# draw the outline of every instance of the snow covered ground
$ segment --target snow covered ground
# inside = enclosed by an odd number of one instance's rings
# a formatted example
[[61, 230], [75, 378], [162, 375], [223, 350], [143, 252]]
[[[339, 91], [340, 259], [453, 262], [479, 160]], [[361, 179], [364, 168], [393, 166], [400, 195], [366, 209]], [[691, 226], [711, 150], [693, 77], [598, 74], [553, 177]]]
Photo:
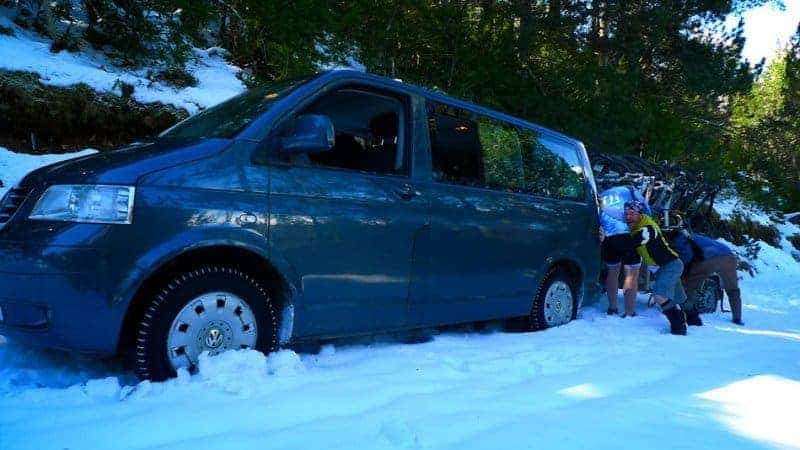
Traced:
[[[268, 357], [252, 351], [231, 352], [201, 361], [199, 373], [160, 383], [139, 382], [115, 363], [19, 345], [0, 336], [0, 450], [29, 449], [361, 449], [701, 449], [800, 448], [800, 427], [796, 424], [800, 402], [800, 265], [791, 257], [785, 236], [800, 232], [796, 226], [782, 225], [784, 250], [761, 244], [756, 279], [742, 273], [745, 327], [733, 326], [727, 313], [704, 315], [705, 325], [682, 337], [666, 335], [667, 323], [658, 311], [647, 308], [644, 295], [639, 300], [639, 316], [632, 319], [605, 316], [605, 300], [580, 312], [578, 320], [559, 328], [537, 333], [513, 333], [495, 329], [476, 331], [468, 327], [446, 332], [433, 332], [429, 341], [410, 345], [391, 337], [334, 341], [317, 350], [285, 349]], [[0, 68], [37, 71], [46, 83], [62, 86], [84, 81], [99, 91], [111, 91], [117, 79], [134, 84], [136, 100], [167, 102], [195, 112], [242, 91], [236, 70], [212, 52], [199, 49], [189, 70], [201, 81], [199, 87], [180, 91], [146, 79], [143, 72], [116, 69], [98, 54], [49, 53], [49, 42], [16, 27], [0, 14], [0, 24], [15, 29], [15, 37], [0, 35]], [[0, 196], [33, 168], [77, 155], [24, 155], [0, 148]], [[721, 205], [727, 212], [740, 207], [733, 202]]]
[[118, 82], [124, 82], [134, 86], [133, 98], [142, 103], [161, 102], [185, 109], [192, 114], [223, 101], [244, 91], [246, 87], [236, 76], [240, 69], [227, 63], [221, 56], [225, 51], [218, 48], [206, 49], [193, 49], [193, 58], [184, 68], [199, 81], [198, 86], [178, 89], [163, 83], [148, 80], [146, 69], [130, 70], [116, 67], [98, 52], [86, 51], [77, 54], [64, 51], [55, 54], [50, 51], [50, 40], [18, 27], [4, 14], [0, 14], [0, 25], [10, 28], [14, 31], [14, 36], [0, 35], [0, 69], [35, 72], [40, 74], [42, 83], [57, 86], [68, 86], [83, 82], [99, 92], [114, 92], [119, 95]]
[[[432, 333], [428, 342], [408, 344], [390, 337], [334, 341], [314, 351], [285, 349], [268, 357], [253, 351], [232, 352], [201, 361], [199, 373], [161, 383], [137, 382], [131, 373], [123, 371], [116, 363], [23, 346], [0, 338], [0, 449], [190, 449], [201, 448], [288, 449], [521, 449], [525, 448], [648, 449], [721, 449], [800, 448], [800, 429], [797, 425], [800, 385], [800, 266], [787, 251], [762, 244], [756, 279], [742, 274], [745, 328], [733, 325], [727, 312], [704, 315], [705, 327], [691, 327], [687, 337], [666, 335], [667, 321], [640, 296], [638, 318], [606, 317], [604, 301], [581, 311], [576, 322], [537, 334], [465, 329]], [[0, 173], [7, 188], [33, 167], [72, 155], [27, 157], [0, 148]], [[799, 228], [787, 224], [784, 232], [799, 233]]]

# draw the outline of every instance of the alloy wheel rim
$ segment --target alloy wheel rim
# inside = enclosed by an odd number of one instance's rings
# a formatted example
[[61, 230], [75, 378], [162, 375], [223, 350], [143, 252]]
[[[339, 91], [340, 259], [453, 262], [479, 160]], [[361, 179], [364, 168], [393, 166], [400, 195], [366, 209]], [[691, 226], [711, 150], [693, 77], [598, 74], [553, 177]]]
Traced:
[[258, 333], [255, 316], [251, 308], [239, 296], [226, 292], [212, 292], [198, 296], [187, 303], [181, 310], [171, 324], [167, 338], [167, 354], [172, 369], [186, 368], [191, 371], [196, 368], [200, 354], [207, 352], [212, 356], [228, 350], [254, 348], [256, 345]]

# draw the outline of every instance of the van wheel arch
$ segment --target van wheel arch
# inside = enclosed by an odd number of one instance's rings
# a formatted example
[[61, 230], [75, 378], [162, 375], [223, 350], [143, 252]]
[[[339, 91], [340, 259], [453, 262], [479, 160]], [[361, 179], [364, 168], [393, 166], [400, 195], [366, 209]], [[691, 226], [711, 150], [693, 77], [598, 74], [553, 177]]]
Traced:
[[191, 371], [197, 368], [202, 353], [208, 351], [211, 355], [230, 350], [253, 349], [268, 353], [278, 349], [278, 336], [277, 317], [269, 291], [250, 275], [237, 269], [223, 266], [206, 266], [180, 275], [163, 285], [159, 293], [149, 299], [145, 314], [140, 317], [136, 329], [136, 344], [132, 352], [134, 356], [134, 370], [140, 379], [159, 381], [175, 376], [178, 369], [182, 367]]
[[136, 326], [145, 312], [151, 298], [156, 295], [164, 285], [179, 275], [210, 265], [222, 265], [235, 268], [248, 274], [269, 289], [280, 329], [283, 316], [282, 311], [289, 305], [292, 289], [288, 282], [269, 260], [254, 252], [236, 247], [212, 246], [192, 250], [181, 254], [163, 264], [148, 276], [139, 288], [128, 305], [120, 332], [117, 348], [117, 355], [122, 356], [129, 367], [133, 365], [133, 350], [136, 338]]

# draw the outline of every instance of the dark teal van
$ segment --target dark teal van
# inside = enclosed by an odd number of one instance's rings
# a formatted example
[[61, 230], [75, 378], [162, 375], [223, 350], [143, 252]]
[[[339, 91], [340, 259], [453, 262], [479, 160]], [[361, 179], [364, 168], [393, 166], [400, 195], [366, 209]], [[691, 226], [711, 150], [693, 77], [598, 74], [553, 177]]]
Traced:
[[586, 151], [577, 140], [501, 113], [393, 80], [353, 71], [336, 71], [252, 90], [177, 124], [150, 142], [51, 165], [32, 172], [7, 193], [0, 204], [0, 333], [15, 341], [101, 355], [127, 355], [139, 377], [159, 380], [175, 375], [177, 368], [193, 369], [201, 353], [253, 348], [266, 352], [297, 341], [524, 316], [534, 330], [565, 324], [576, 317], [578, 307], [598, 298], [599, 248], [596, 190]]

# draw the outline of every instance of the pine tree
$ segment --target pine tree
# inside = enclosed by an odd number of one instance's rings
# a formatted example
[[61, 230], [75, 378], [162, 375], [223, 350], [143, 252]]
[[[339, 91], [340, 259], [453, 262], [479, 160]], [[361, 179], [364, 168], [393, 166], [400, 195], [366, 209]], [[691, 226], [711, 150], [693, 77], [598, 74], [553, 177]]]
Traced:
[[789, 47], [778, 55], [769, 66], [749, 94], [738, 97], [734, 104], [734, 115], [730, 131], [731, 149], [726, 158], [731, 170], [745, 169], [750, 176], [740, 180], [741, 186], [749, 196], [770, 206], [788, 211], [800, 208], [800, 99], [800, 26], [798, 32], [791, 38]]

